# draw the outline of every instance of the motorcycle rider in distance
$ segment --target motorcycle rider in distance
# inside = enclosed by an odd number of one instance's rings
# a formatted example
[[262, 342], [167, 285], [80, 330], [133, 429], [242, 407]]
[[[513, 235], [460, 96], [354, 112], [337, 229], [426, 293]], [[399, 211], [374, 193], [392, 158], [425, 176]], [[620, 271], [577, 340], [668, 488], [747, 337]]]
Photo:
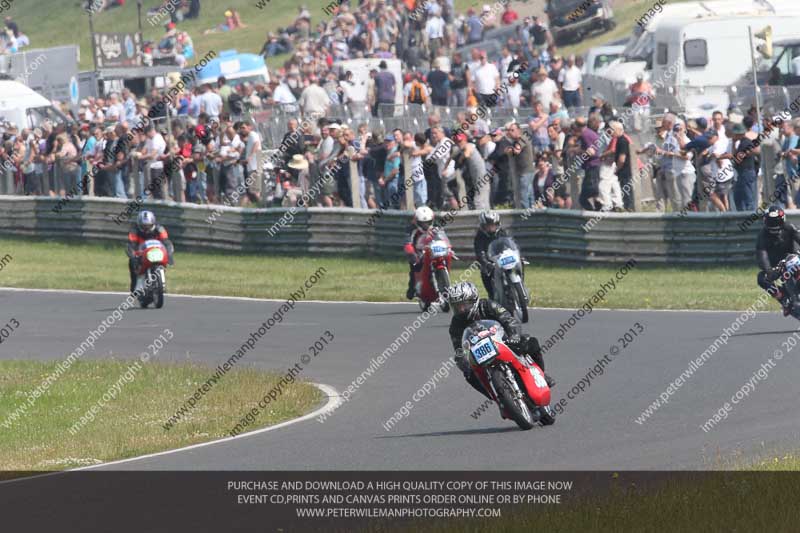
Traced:
[[479, 298], [477, 287], [471, 282], [460, 282], [448, 289], [448, 298], [453, 314], [449, 329], [449, 334], [456, 353], [454, 360], [463, 373], [466, 380], [472, 387], [491, 399], [489, 395], [473, 371], [462, 347], [462, 337], [464, 330], [474, 322], [480, 320], [493, 320], [499, 322], [504, 329], [507, 337], [506, 344], [519, 356], [530, 356], [543, 372], [548, 385], [551, 389], [556, 383], [545, 371], [543, 355], [537, 338], [524, 334], [520, 334], [521, 325], [519, 321], [503, 307], [491, 300]]
[[764, 216], [764, 225], [759, 233], [756, 246], [756, 257], [760, 271], [757, 277], [757, 284], [782, 304], [784, 317], [790, 313], [790, 296], [777, 287], [774, 282], [780, 278], [781, 274], [778, 264], [790, 253], [796, 253], [800, 244], [800, 231], [793, 224], [786, 224], [784, 210], [774, 205], [769, 207]]
[[406, 295], [407, 299], [412, 300], [416, 294], [415, 272], [418, 272], [422, 267], [422, 263], [418, 261], [421, 250], [416, 249], [420, 237], [425, 234], [433, 227], [434, 219], [434, 213], [431, 208], [424, 206], [420, 206], [415, 211], [414, 217], [412, 221], [406, 229], [406, 240], [403, 248], [410, 266], [408, 287]]
[[483, 211], [479, 217], [479, 227], [474, 239], [474, 247], [475, 255], [481, 266], [481, 277], [490, 300], [494, 298], [493, 268], [486, 255], [490, 245], [495, 239], [508, 236], [501, 226], [500, 217], [496, 211]]
[[142, 244], [148, 240], [158, 240], [162, 242], [167, 249], [169, 256], [169, 265], [174, 265], [173, 259], [174, 247], [165, 228], [161, 225], [157, 225], [155, 216], [151, 211], [143, 210], [138, 214], [136, 223], [131, 228], [129, 232], [127, 254], [129, 258], [130, 288], [131, 293], [135, 292], [140, 259], [136, 254]]

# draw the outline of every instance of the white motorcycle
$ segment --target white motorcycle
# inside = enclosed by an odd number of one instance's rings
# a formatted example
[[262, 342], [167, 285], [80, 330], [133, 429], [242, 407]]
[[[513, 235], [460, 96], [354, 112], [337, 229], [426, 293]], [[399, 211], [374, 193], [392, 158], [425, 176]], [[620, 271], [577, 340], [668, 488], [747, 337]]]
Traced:
[[520, 256], [520, 250], [512, 238], [508, 237], [502, 237], [493, 241], [488, 248], [487, 258], [493, 269], [494, 300], [505, 308], [523, 323], [527, 323], [529, 318], [528, 309], [530, 298], [524, 283], [524, 264], [529, 264]]

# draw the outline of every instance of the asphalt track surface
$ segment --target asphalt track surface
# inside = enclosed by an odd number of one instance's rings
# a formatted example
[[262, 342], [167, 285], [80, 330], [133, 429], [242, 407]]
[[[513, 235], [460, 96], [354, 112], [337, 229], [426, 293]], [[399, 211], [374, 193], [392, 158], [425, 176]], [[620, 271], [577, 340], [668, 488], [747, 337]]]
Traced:
[[[775, 311], [756, 314], [643, 425], [633, 420], [741, 314], [736, 312], [595, 311], [576, 324], [546, 356], [548, 370], [559, 382], [553, 392], [554, 404], [566, 394], [610, 348], [637, 321], [646, 329], [580, 394], [570, 401], [554, 425], [525, 432], [500, 417], [494, 405], [477, 420], [470, 415], [483, 401], [455, 368], [417, 403], [412, 398], [452, 353], [447, 335], [448, 315], [433, 316], [322, 424], [314, 417], [270, 431], [180, 451], [102, 466], [109, 469], [148, 470], [405, 470], [676, 469], [718, 468], [740, 465], [758, 454], [795, 447], [800, 429], [796, 390], [800, 372], [800, 345], [789, 351], [720, 424], [706, 434], [700, 427], [740, 389], [798, 326], [798, 322], [780, 317]], [[346, 389], [420, 313], [414, 304], [385, 304], [302, 302], [265, 336], [238, 364], [282, 371], [295, 364], [310, 344], [328, 329], [336, 336], [332, 344], [304, 368], [302, 378], [328, 385], [328, 407], [336, 403], [335, 392]], [[129, 310], [120, 324], [107, 331], [84, 358], [134, 358], [167, 326], [176, 335], [156, 359], [203, 363], [213, 368], [224, 361], [281, 303], [276, 301], [168, 296], [164, 310]], [[39, 360], [63, 360], [124, 298], [123, 294], [2, 290], [0, 301], [7, 317], [16, 316], [22, 327], [0, 347], [0, 357]], [[552, 334], [574, 311], [533, 309], [526, 330], [543, 338]], [[408, 415], [387, 432], [382, 426], [408, 400], [414, 405]]]

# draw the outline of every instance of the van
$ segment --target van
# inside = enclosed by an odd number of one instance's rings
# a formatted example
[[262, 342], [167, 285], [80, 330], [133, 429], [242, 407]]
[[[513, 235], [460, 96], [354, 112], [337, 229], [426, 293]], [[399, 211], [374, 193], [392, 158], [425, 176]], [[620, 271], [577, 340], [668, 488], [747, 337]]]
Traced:
[[40, 127], [44, 121], [48, 120], [54, 124], [68, 122], [68, 118], [51, 104], [51, 102], [22, 83], [10, 80], [0, 80], [0, 122], [10, 122], [16, 125], [21, 129]]
[[[774, 42], [797, 37], [797, 28], [800, 21], [799, 7], [793, 15], [785, 13], [777, 14], [724, 16], [713, 16], [685, 21], [668, 21], [660, 25], [655, 34], [655, 48], [653, 54], [653, 78], [658, 79], [670, 79], [679, 100], [690, 113], [705, 114], [717, 109], [724, 110], [730, 102], [729, 91], [731, 86], [745, 86], [753, 84], [749, 27], [755, 34], [769, 25], [772, 29]], [[771, 67], [771, 61], [761, 62], [763, 70]]]
[[196, 85], [211, 84], [216, 84], [219, 77], [224, 76], [228, 85], [234, 86], [248, 82], [252, 84], [269, 84], [270, 78], [266, 63], [261, 55], [246, 53], [239, 53], [235, 50], [225, 50], [205, 65], [199, 72], [197, 76]]
[[550, 25], [550, 31], [556, 43], [560, 44], [580, 40], [586, 35], [594, 31], [611, 31], [616, 27], [611, 2], [607, 0], [548, 0], [545, 9]]
[[372, 69], [379, 71], [379, 65], [381, 61], [385, 61], [387, 65], [387, 70], [394, 75], [396, 81], [395, 100], [395, 105], [403, 105], [402, 62], [398, 59], [365, 58], [367, 59], [355, 59], [339, 61], [332, 65], [343, 72], [351, 71], [353, 75], [352, 80], [354, 84], [352, 99], [358, 102], [367, 102], [367, 90], [370, 77], [369, 73]]
[[686, 20], [694, 20], [715, 17], [751, 15], [755, 16], [772, 14], [785, 15], [797, 15], [800, 10], [797, 0], [771, 0], [767, 2], [763, 0], [711, 0], [711, 1], [676, 3], [653, 3], [654, 9], [643, 12], [634, 27], [635, 34], [629, 40], [623, 53], [624, 60], [603, 71], [602, 77], [614, 81], [630, 84], [635, 81], [637, 73], [644, 73], [646, 79], [650, 79], [656, 32], [662, 24]]

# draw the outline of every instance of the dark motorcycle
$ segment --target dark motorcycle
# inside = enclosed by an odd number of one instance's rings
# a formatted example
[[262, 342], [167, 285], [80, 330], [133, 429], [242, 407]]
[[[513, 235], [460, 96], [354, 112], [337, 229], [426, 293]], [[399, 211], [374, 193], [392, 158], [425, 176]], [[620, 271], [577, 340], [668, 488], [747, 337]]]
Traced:
[[505, 308], [524, 324], [529, 321], [528, 306], [530, 298], [524, 283], [524, 264], [528, 264], [521, 256], [520, 251], [514, 240], [509, 237], [502, 237], [493, 241], [488, 248], [487, 262], [493, 269], [494, 300]]

